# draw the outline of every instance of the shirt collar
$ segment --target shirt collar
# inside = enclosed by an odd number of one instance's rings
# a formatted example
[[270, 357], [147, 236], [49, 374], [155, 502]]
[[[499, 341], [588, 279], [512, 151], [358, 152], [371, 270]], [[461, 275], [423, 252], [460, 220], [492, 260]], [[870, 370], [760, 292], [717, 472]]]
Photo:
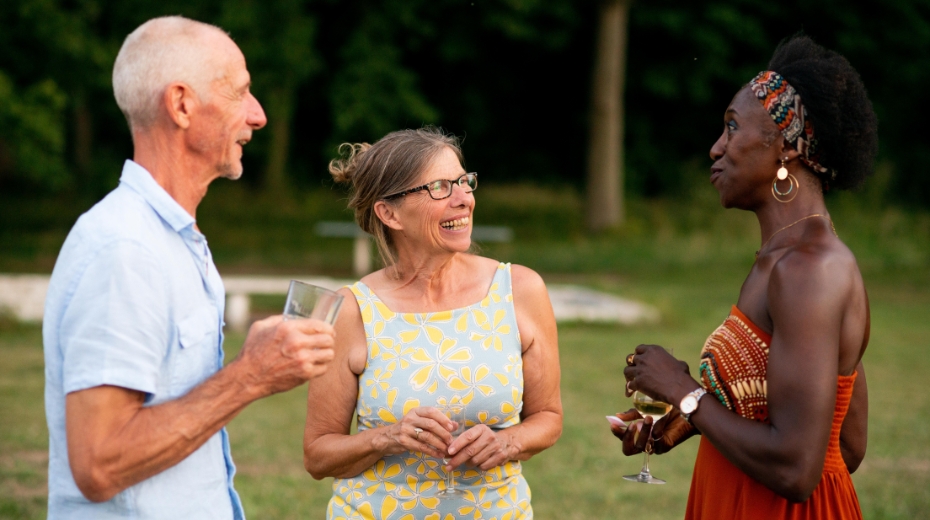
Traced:
[[126, 159], [120, 180], [121, 184], [125, 185], [142, 196], [161, 218], [177, 232], [187, 227], [192, 227], [195, 221], [193, 217], [155, 181], [151, 174], [145, 168], [131, 160]]

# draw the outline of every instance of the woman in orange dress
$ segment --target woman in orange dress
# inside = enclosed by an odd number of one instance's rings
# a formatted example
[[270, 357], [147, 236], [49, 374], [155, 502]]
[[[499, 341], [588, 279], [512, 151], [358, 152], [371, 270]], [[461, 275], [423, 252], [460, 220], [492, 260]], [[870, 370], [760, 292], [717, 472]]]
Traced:
[[[871, 171], [877, 144], [875, 115], [858, 74], [842, 56], [821, 47], [804, 35], [784, 40], [765, 70], [736, 93], [724, 116], [724, 131], [709, 152], [713, 161], [710, 180], [719, 192], [722, 206], [754, 211], [760, 224], [761, 248], [728, 318], [708, 339], [702, 351], [698, 382], [690, 376], [687, 366], [656, 345], [639, 345], [626, 361], [627, 394], [639, 390], [676, 408], [653, 427], [649, 418], [626, 431], [614, 428], [627, 456], [648, 449], [662, 454], [696, 433], [701, 436], [686, 514], [687, 519], [837, 519], [862, 518], [850, 475], [863, 459], [866, 445], [867, 391], [861, 359], [869, 339], [869, 307], [865, 287], [853, 254], [837, 236], [823, 198], [826, 188], [856, 188]], [[635, 410], [617, 415], [626, 421], [639, 417]]]

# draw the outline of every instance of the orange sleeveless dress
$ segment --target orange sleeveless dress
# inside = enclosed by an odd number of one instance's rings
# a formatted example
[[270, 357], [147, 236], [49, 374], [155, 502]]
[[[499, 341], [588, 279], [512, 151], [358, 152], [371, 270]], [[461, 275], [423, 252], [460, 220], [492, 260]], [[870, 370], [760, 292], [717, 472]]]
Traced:
[[[745, 474], [726, 459], [706, 438], [702, 436], [694, 469], [685, 520], [722, 519], [790, 519], [794, 520], [861, 519], [862, 515], [853, 483], [841, 455], [839, 441], [841, 427], [849, 405], [856, 373], [848, 376], [838, 376], [836, 401], [830, 437], [821, 481], [807, 500], [801, 503], [791, 503]], [[734, 412], [753, 420], [768, 422], [766, 373], [770, 336], [760, 329], [733, 306], [730, 315], [707, 340], [701, 354], [700, 374], [705, 390]]]

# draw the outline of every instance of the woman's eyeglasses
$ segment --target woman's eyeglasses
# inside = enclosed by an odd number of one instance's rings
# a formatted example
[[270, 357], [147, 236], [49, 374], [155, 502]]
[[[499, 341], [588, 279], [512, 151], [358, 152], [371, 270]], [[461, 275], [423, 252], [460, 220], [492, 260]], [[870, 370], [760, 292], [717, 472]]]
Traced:
[[453, 191], [453, 186], [457, 185], [469, 193], [473, 192], [477, 187], [477, 173], [471, 172], [462, 175], [454, 180], [439, 179], [423, 185], [409, 189], [383, 197], [383, 200], [389, 200], [405, 196], [422, 190], [426, 190], [430, 197], [435, 200], [439, 200], [447, 198], [451, 196]]

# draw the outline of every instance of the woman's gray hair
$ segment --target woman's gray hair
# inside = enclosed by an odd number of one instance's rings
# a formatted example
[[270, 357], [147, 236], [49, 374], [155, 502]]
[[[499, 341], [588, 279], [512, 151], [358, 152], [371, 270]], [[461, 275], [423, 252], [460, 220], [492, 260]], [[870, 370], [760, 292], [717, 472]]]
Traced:
[[[354, 209], [356, 222], [366, 232], [374, 237], [380, 256], [385, 267], [393, 266], [396, 262], [396, 251], [387, 226], [380, 220], [374, 210], [375, 204], [389, 195], [400, 192], [413, 186], [432, 162], [444, 149], [449, 148], [455, 153], [460, 163], [465, 163], [459, 141], [455, 136], [445, 134], [441, 129], [430, 126], [415, 130], [404, 130], [391, 132], [372, 145], [367, 143], [344, 143], [338, 147], [340, 157], [329, 162], [329, 170], [336, 182], [350, 184], [351, 196], [347, 207]], [[390, 204], [398, 204], [401, 199], [384, 201]]]
[[152, 19], [142, 24], [126, 37], [115, 61], [112, 79], [115, 98], [131, 129], [142, 129], [150, 127], [156, 120], [160, 103], [166, 87], [173, 82], [182, 82], [190, 86], [202, 100], [207, 101], [210, 84], [221, 72], [211, 60], [213, 55], [203, 37], [213, 30], [225, 35], [224, 31], [215, 26], [177, 16], [166, 16]]

